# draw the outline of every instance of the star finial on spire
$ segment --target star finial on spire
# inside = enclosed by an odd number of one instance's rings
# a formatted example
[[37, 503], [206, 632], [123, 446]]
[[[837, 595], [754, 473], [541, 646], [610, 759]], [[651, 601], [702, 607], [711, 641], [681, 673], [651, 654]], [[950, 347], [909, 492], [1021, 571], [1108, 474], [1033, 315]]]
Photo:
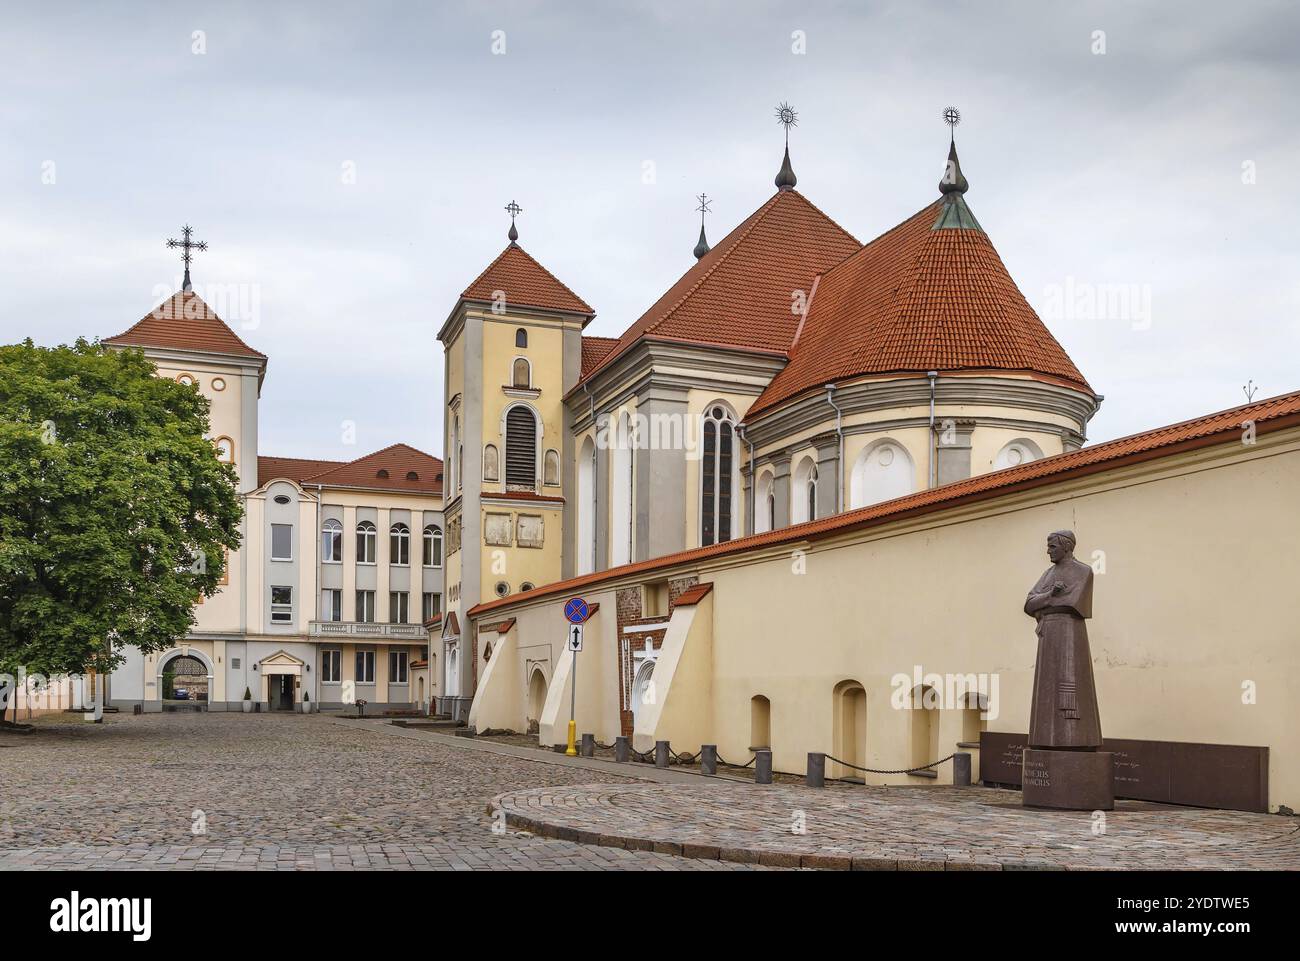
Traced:
[[795, 187], [797, 180], [791, 166], [788, 147], [789, 141], [789, 131], [792, 126], [797, 125], [797, 113], [788, 103], [783, 101], [776, 107], [776, 117], [784, 128], [785, 136], [785, 152], [782, 166], [774, 182], [780, 191], [789, 190]]
[[709, 206], [712, 202], [706, 194], [702, 193], [695, 198], [701, 203], [695, 210], [701, 213], [701, 225], [699, 239], [693, 253], [697, 260], [701, 259], [710, 249], [705, 233], [705, 215], [710, 211]]
[[518, 214], [522, 212], [522, 208], [513, 200], [503, 209], [511, 215], [511, 226], [508, 235], [511, 244], [515, 244], [518, 239], [518, 232], [515, 223], [515, 219]]
[[184, 264], [184, 274], [182, 290], [187, 291], [192, 290], [189, 268], [192, 261], [192, 250], [203, 251], [207, 249], [207, 242], [192, 240], [192, 229], [187, 223], [182, 230], [183, 240], [168, 239], [165, 244], [169, 248], [182, 248], [182, 260]]

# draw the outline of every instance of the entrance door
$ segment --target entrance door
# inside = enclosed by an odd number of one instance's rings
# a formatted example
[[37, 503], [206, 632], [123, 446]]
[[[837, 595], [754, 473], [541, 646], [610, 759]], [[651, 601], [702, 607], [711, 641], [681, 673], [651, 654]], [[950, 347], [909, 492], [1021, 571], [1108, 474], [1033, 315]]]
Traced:
[[272, 710], [292, 711], [294, 703], [294, 675], [274, 675], [271, 680], [272, 698]]

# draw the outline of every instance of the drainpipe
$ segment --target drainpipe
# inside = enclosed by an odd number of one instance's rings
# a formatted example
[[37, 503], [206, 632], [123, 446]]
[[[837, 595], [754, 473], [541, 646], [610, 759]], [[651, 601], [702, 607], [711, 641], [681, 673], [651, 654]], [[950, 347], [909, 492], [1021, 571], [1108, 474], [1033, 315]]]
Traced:
[[[319, 606], [320, 578], [322, 559], [319, 555], [322, 544], [321, 537], [321, 514], [323, 499], [323, 485], [318, 483], [317, 487], [318, 495], [316, 505], [316, 529], [314, 535], [317, 539], [317, 562], [315, 566], [315, 599]], [[319, 648], [315, 643], [312, 648], [316, 651], [316, 662], [313, 683], [316, 687], [314, 700], [319, 710], [320, 687], [320, 671]], [[345, 531], [342, 536], [347, 536]]]
[[827, 402], [835, 410], [836, 416], [837, 455], [836, 502], [836, 514], [842, 512], [842, 500], [844, 469], [844, 447], [842, 427], [842, 409], [834, 402], [834, 394], [837, 386], [831, 382], [825, 385], [827, 393]]
[[747, 435], [747, 425], [742, 421], [736, 425], [736, 432], [749, 449], [749, 467], [751, 479], [751, 490], [749, 500], [749, 522], [748, 533], [753, 534], [756, 529], [756, 503], [757, 491], [756, 484], [757, 480], [754, 453], [754, 445]]
[[591, 498], [592, 502], [591, 537], [591, 556], [592, 572], [596, 572], [598, 557], [598, 451], [595, 441], [596, 431], [596, 416], [593, 398], [588, 385], [584, 382], [582, 386], [589, 402], [589, 415], [591, 419], [593, 431], [593, 447], [591, 471]]
[[935, 423], [937, 371], [931, 370], [926, 375], [929, 380], [929, 391], [930, 395], [929, 410], [928, 466], [928, 488], [937, 487], [936, 468], [935, 434], [934, 433]]

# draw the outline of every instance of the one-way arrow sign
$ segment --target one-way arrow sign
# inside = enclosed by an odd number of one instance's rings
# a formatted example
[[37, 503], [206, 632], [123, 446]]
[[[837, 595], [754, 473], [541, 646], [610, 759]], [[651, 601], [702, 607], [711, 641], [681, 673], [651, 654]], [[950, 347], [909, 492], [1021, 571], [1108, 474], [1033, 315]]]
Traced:
[[583, 648], [583, 624], [571, 624], [567, 638], [567, 647], [569, 651], [576, 653], [581, 652]]

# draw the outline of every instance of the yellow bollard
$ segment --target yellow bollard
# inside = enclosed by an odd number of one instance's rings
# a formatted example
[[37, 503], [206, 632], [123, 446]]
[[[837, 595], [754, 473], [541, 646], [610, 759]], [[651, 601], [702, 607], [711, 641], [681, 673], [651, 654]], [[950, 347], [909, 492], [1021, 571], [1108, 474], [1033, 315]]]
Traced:
[[568, 723], [568, 738], [567, 747], [565, 752], [566, 756], [575, 757], [578, 753], [575, 742], [576, 728], [576, 721], [571, 719]]

